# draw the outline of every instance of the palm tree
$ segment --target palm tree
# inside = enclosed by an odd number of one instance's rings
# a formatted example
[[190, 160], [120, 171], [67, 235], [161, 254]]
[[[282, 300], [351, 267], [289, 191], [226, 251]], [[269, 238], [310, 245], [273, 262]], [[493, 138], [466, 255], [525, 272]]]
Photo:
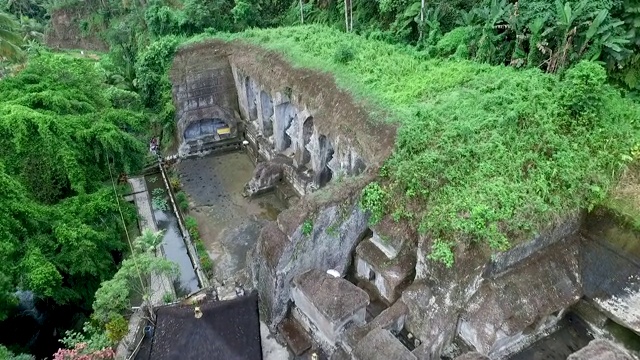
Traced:
[[5, 59], [11, 60], [11, 61], [19, 59], [23, 55], [20, 45], [22, 42], [22, 37], [19, 31], [17, 22], [8, 14], [0, 12], [0, 60]]

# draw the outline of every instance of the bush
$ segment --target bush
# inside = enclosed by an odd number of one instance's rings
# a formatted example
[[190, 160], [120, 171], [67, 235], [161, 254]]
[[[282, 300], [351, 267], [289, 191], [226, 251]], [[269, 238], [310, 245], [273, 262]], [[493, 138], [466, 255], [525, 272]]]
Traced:
[[176, 200], [178, 203], [179, 208], [184, 212], [186, 212], [189, 208], [189, 201], [187, 195], [183, 191], [179, 191], [176, 195]]
[[112, 317], [110, 321], [105, 325], [107, 336], [111, 342], [115, 344], [121, 340], [127, 335], [128, 331], [128, 324], [127, 320], [123, 316], [118, 314]]
[[566, 71], [561, 85], [560, 100], [561, 104], [571, 121], [570, 127], [582, 127], [591, 130], [599, 119], [601, 119], [601, 110], [603, 106], [605, 92], [606, 74], [606, 70], [600, 65], [596, 63], [588, 61], [583, 61]]
[[126, 109], [131, 110], [141, 110], [142, 106], [141, 102], [140, 97], [137, 93], [130, 91], [125, 90], [112, 86], [107, 88], [105, 92], [106, 97], [111, 103], [114, 108]]
[[197, 237], [199, 236], [198, 231], [198, 227], [197, 220], [192, 216], [186, 216], [184, 220], [185, 222], [185, 226], [192, 237]]
[[313, 230], [313, 224], [312, 220], [308, 219], [307, 219], [303, 222], [302, 227], [302, 229], [301, 230], [303, 235], [308, 236], [312, 234]]
[[436, 43], [436, 52], [438, 56], [444, 57], [448, 57], [462, 51], [458, 48], [463, 47], [468, 48], [468, 45], [473, 38], [475, 30], [470, 26], [466, 26], [464, 27], [458, 27], [443, 35], [443, 37]]
[[376, 224], [381, 220], [385, 213], [386, 192], [382, 188], [379, 183], [374, 182], [367, 185], [363, 190], [360, 202], [361, 208], [366, 211], [369, 211], [371, 215], [368, 222], [372, 225]]
[[169, 181], [170, 181], [170, 184], [174, 192], [176, 192], [180, 191], [181, 188], [181, 184], [179, 178], [177, 177], [172, 176]]
[[337, 63], [342, 64], [346, 64], [352, 61], [355, 57], [354, 51], [353, 50], [350, 46], [346, 45], [343, 44], [337, 49], [334, 55], [334, 61]]

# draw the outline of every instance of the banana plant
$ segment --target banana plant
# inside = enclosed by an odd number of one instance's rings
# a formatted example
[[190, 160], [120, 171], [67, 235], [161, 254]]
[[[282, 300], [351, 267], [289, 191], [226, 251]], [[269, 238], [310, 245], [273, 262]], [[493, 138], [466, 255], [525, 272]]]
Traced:
[[551, 47], [552, 53], [547, 66], [547, 71], [551, 72], [555, 72], [563, 68], [568, 65], [568, 61], [572, 55], [574, 39], [578, 31], [579, 24], [577, 20], [581, 18], [589, 0], [583, 0], [573, 9], [569, 1], [563, 4], [561, 0], [555, 0], [556, 12], [556, 28], [560, 35], [555, 47]]
[[527, 56], [527, 65], [530, 67], [537, 67], [539, 68], [547, 64], [553, 52], [549, 45], [547, 38], [555, 29], [555, 26], [548, 26], [545, 28], [548, 19], [548, 15], [534, 20], [528, 25], [529, 35], [528, 34], [529, 52]]
[[6, 59], [11, 61], [20, 59], [22, 57], [23, 53], [20, 47], [22, 41], [22, 37], [19, 32], [19, 25], [10, 15], [0, 12], [0, 61]]
[[476, 56], [478, 60], [489, 62], [493, 60], [498, 49], [503, 43], [505, 36], [505, 18], [507, 14], [511, 13], [512, 5], [505, 0], [492, 0], [490, 6], [475, 9], [476, 15], [480, 21], [480, 29], [481, 33], [478, 42], [478, 47]]
[[603, 51], [612, 59], [617, 62], [622, 60], [632, 52], [625, 46], [630, 43], [629, 35], [617, 30], [622, 30], [621, 26], [624, 25], [624, 21], [614, 20], [616, 21], [607, 21], [609, 17], [609, 11], [604, 9], [599, 12], [591, 23], [584, 35], [583, 43], [578, 53], [578, 58], [582, 57], [589, 48], [593, 49], [588, 59], [595, 60], [599, 59]]

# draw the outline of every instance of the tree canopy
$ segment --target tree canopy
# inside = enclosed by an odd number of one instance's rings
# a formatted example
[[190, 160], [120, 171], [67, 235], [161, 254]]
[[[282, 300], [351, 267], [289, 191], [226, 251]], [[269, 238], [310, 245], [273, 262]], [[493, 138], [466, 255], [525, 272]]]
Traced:
[[[111, 278], [116, 269], [114, 255], [125, 250], [122, 238], [122, 223], [112, 187], [103, 185], [113, 176], [139, 167], [144, 156], [144, 144], [136, 138], [146, 119], [142, 113], [115, 107], [110, 98], [98, 63], [45, 52], [30, 59], [24, 71], [0, 82], [0, 183], [3, 189], [0, 200], [6, 214], [0, 220], [0, 257], [2, 269], [0, 279], [0, 320], [5, 317], [10, 306], [16, 303], [13, 293], [16, 289], [29, 290], [42, 299], [49, 299], [59, 304], [75, 303], [90, 309], [93, 296], [101, 281]], [[131, 221], [136, 213], [125, 205], [123, 210], [126, 220]]]

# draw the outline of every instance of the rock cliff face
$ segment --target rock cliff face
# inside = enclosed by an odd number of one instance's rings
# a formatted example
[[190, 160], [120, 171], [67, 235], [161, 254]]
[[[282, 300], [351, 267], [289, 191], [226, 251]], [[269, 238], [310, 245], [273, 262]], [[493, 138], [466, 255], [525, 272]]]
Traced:
[[[269, 190], [281, 182], [289, 184], [302, 199], [261, 229], [256, 246], [247, 255], [253, 286], [259, 290], [261, 314], [273, 331], [292, 309], [292, 283], [294, 278], [310, 270], [337, 270], [344, 278], [354, 274], [360, 281], [370, 281], [390, 307], [364, 326], [352, 326], [324, 350], [344, 356], [359, 356], [371, 349], [357, 341], [383, 342], [403, 353], [406, 358], [436, 359], [446, 350], [450, 354], [454, 342], [493, 359], [507, 358], [558, 328], [559, 321], [579, 302], [587, 302], [604, 312], [604, 316], [638, 333], [638, 264], [626, 256], [625, 247], [610, 246], [611, 230], [586, 226], [582, 213], [571, 214], [545, 232], [501, 254], [494, 255], [472, 243], [456, 248], [456, 265], [450, 270], [427, 258], [433, 240], [388, 219], [370, 229], [367, 214], [358, 207], [358, 199], [362, 188], [375, 178], [377, 169], [390, 154], [394, 140], [394, 128], [371, 123], [363, 108], [335, 86], [331, 76], [292, 67], [278, 55], [245, 44], [211, 41], [180, 49], [172, 70], [181, 152], [188, 153], [198, 149], [206, 138], [208, 119], [218, 119], [237, 130], [231, 134], [249, 142], [246, 148], [258, 161], [254, 175], [245, 188], [247, 196]], [[401, 330], [411, 332], [413, 346], [401, 345], [398, 339]], [[602, 280], [613, 274], [611, 281]]]
[[[351, 261], [351, 253], [368, 228], [367, 222], [368, 216], [359, 209], [355, 203], [354, 198], [349, 198], [340, 203], [328, 204], [315, 210], [308, 210], [301, 212], [299, 208], [287, 210], [280, 215], [278, 223], [263, 229], [253, 255], [253, 265], [254, 283], [259, 287], [268, 324], [274, 327], [282, 320], [288, 311], [291, 283], [295, 276], [309, 270], [316, 269], [324, 271], [333, 269], [345, 276]], [[313, 229], [306, 233], [302, 228], [302, 222], [309, 220], [313, 225]], [[300, 224], [294, 219], [304, 219]]]
[[237, 95], [234, 89], [231, 67], [226, 54], [219, 49], [204, 44], [186, 49], [179, 50], [174, 59], [171, 74], [174, 102], [176, 106], [177, 139], [179, 144], [179, 154], [184, 155], [207, 150], [207, 145], [226, 139], [236, 137], [238, 132], [238, 123], [239, 119]]
[[84, 6], [72, 8], [68, 8], [56, 10], [51, 13], [51, 22], [45, 33], [45, 42], [47, 46], [56, 49], [78, 49], [98, 51], [108, 51], [109, 48], [106, 42], [98, 36], [96, 32], [83, 32], [81, 28], [83, 21], [86, 22], [93, 9], [89, 3]]

